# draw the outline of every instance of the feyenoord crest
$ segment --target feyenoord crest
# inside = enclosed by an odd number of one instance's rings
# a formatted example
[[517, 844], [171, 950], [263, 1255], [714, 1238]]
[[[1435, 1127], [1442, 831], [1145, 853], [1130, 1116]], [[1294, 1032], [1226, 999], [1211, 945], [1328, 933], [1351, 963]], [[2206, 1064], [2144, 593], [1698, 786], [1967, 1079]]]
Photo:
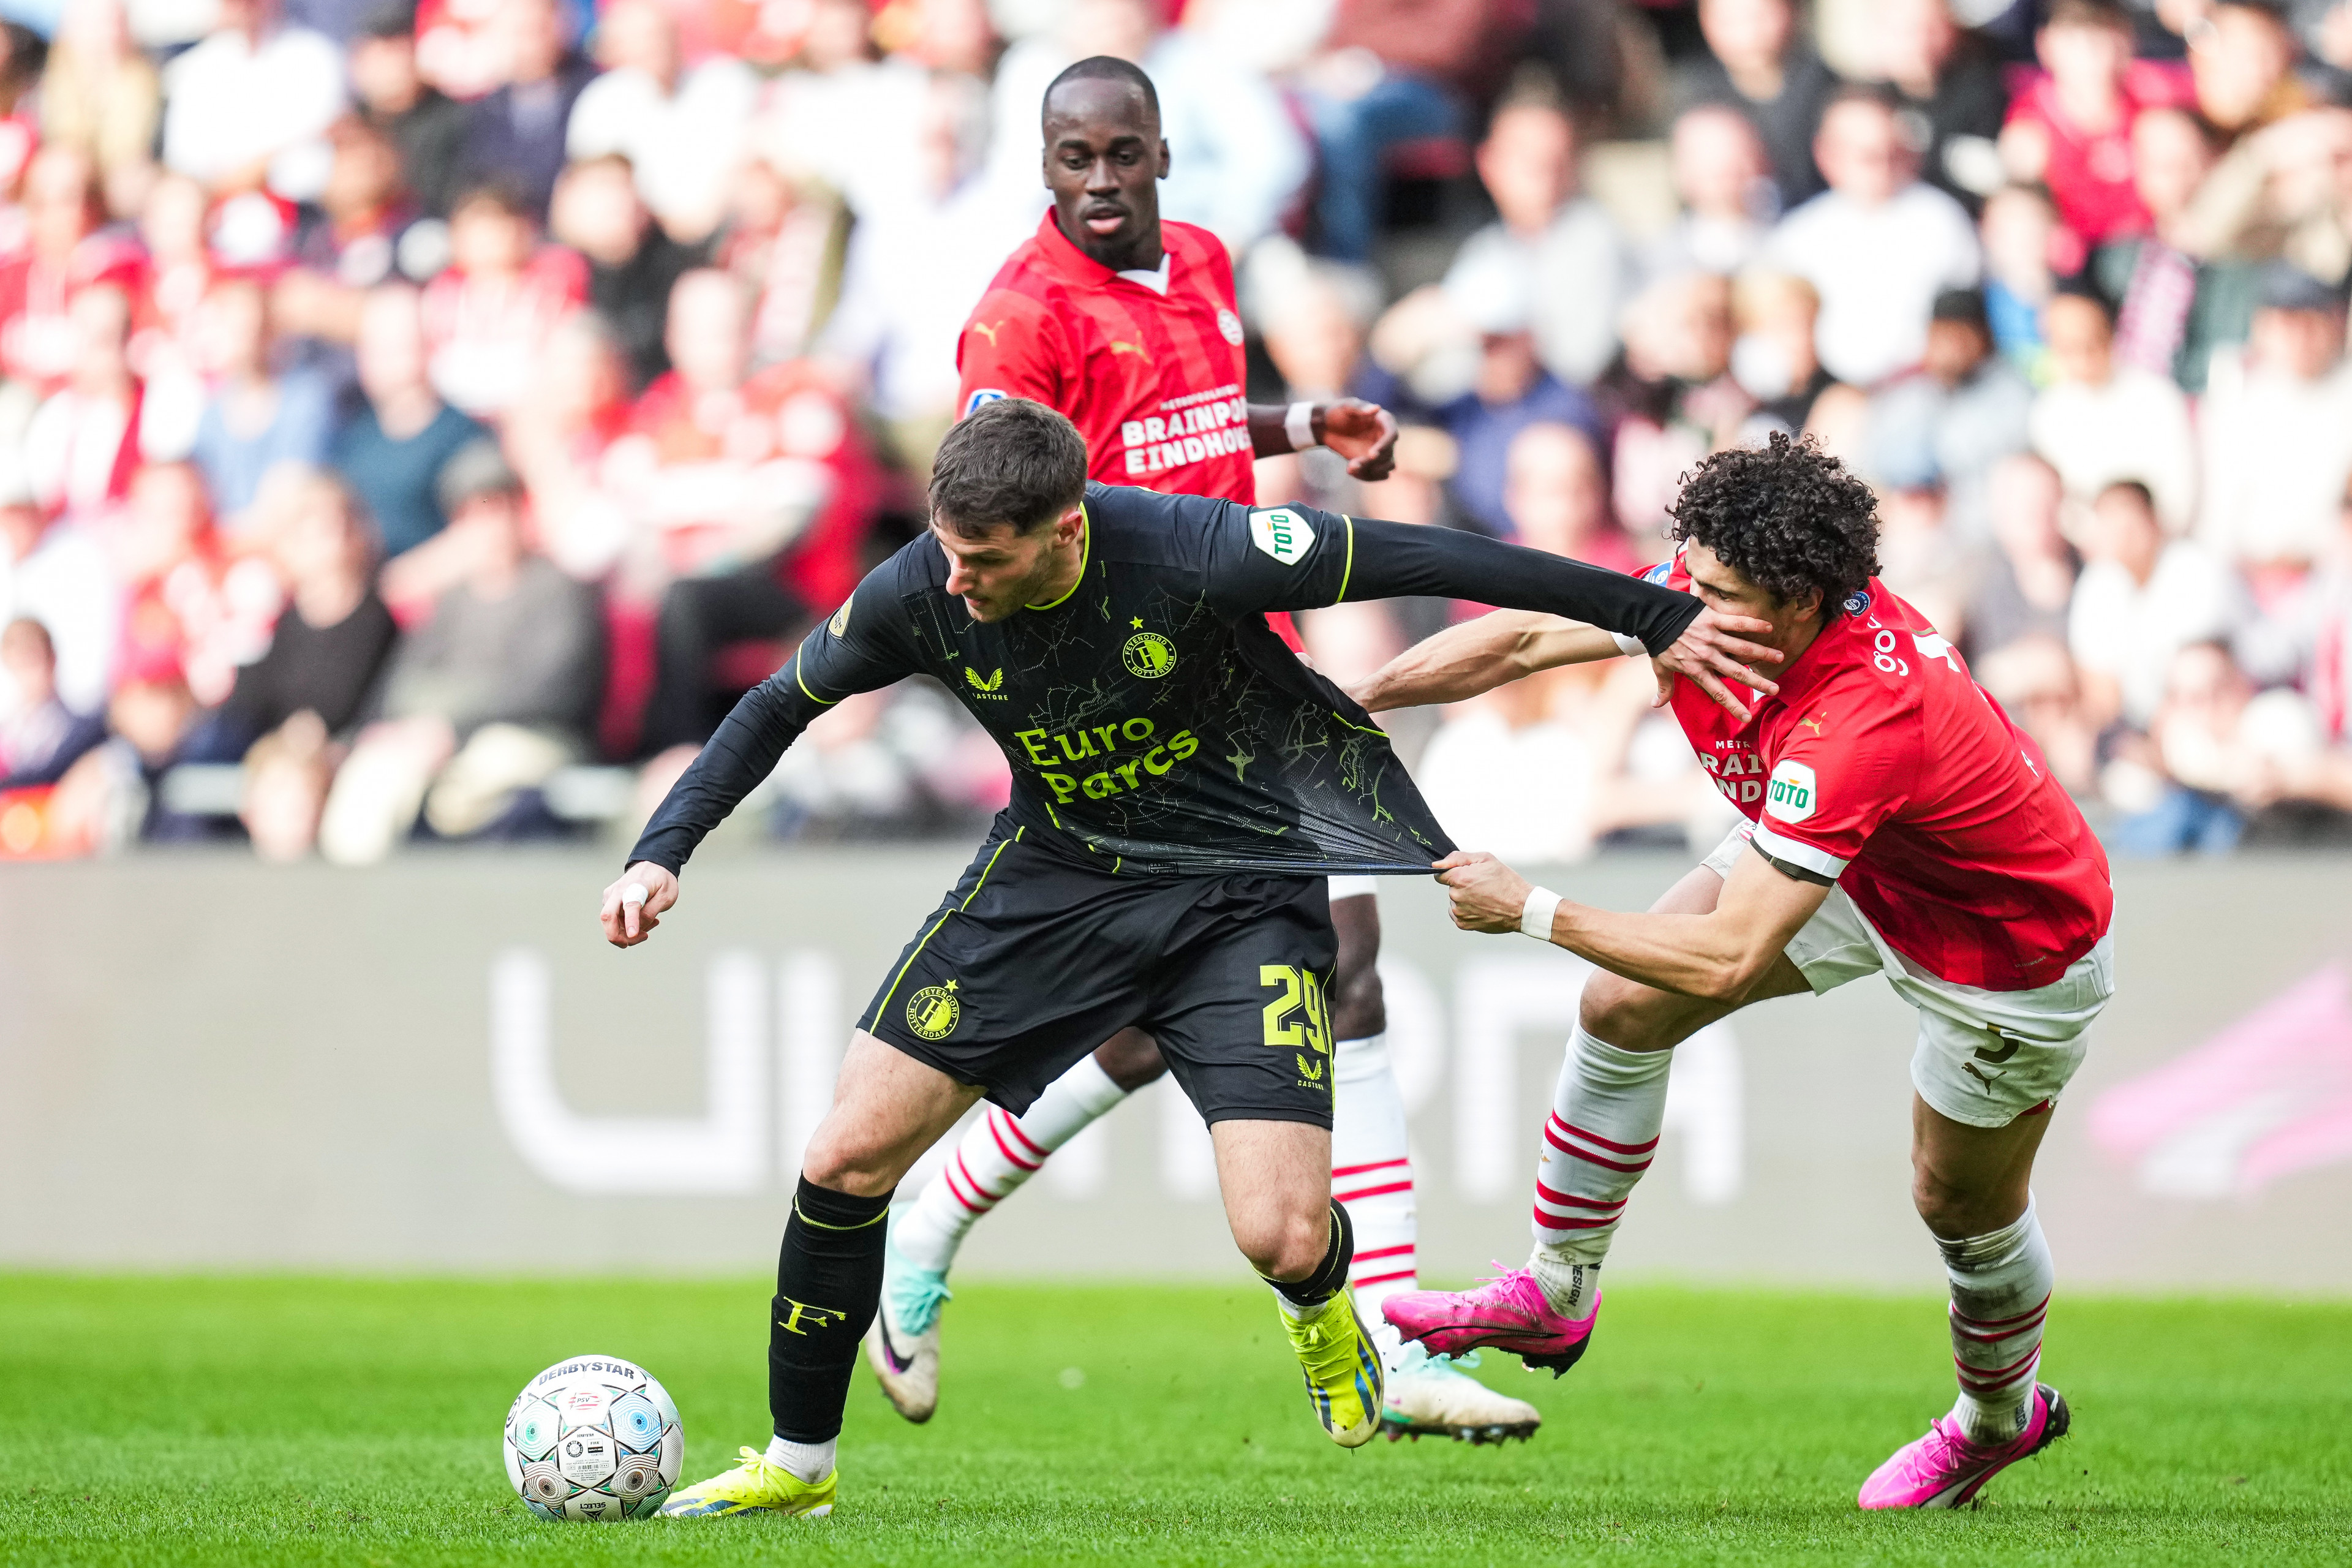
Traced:
[[939, 1040], [952, 1033], [961, 1019], [961, 1005], [955, 994], [958, 983], [950, 979], [945, 985], [926, 987], [917, 992], [909, 1000], [906, 1015], [908, 1026], [916, 1034], [926, 1040]]
[[1230, 309], [1220, 309], [1217, 318], [1220, 331], [1229, 343], [1239, 347], [1244, 341], [1244, 329], [1240, 320]]
[[1158, 633], [1143, 632], [1129, 638], [1122, 648], [1122, 660], [1130, 673], [1141, 679], [1156, 679], [1170, 674], [1178, 660], [1177, 649], [1170, 640]]

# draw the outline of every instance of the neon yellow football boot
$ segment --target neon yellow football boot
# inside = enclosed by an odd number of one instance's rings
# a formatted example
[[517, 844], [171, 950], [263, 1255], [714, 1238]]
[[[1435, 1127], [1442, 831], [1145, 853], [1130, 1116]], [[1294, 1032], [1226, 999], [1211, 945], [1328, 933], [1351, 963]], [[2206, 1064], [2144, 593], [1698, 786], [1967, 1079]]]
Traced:
[[803, 1482], [782, 1467], [768, 1462], [761, 1451], [746, 1446], [740, 1449], [741, 1463], [718, 1475], [672, 1493], [659, 1510], [664, 1517], [693, 1518], [727, 1517], [764, 1510], [790, 1517], [823, 1518], [831, 1512], [835, 1498], [837, 1470], [815, 1483]]
[[1383, 1370], [1373, 1342], [1355, 1311], [1349, 1294], [1344, 1289], [1333, 1294], [1312, 1316], [1298, 1321], [1277, 1310], [1297, 1356], [1316, 1416], [1335, 1443], [1352, 1449], [1369, 1442], [1380, 1432], [1383, 1400]]

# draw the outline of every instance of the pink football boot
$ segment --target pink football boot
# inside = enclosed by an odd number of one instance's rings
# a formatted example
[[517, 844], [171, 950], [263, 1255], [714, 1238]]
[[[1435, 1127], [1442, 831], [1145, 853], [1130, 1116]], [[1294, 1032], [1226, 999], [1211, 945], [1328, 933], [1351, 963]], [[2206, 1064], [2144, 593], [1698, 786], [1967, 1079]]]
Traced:
[[1924, 1436], [1900, 1447], [1867, 1479], [1857, 1499], [1861, 1509], [1956, 1509], [1969, 1504], [1990, 1479], [2008, 1466], [2042, 1452], [2068, 1432], [2072, 1416], [2063, 1395], [2046, 1384], [2035, 1384], [2031, 1415], [2025, 1430], [2010, 1443], [1987, 1447], [1971, 1442], [1948, 1416], [1936, 1418]]
[[1601, 1300], [1596, 1285], [1590, 1314], [1571, 1321], [1554, 1311], [1529, 1269], [1515, 1268], [1465, 1292], [1415, 1291], [1389, 1297], [1382, 1304], [1382, 1314], [1408, 1341], [1420, 1342], [1431, 1354], [1451, 1356], [1488, 1347], [1519, 1355], [1528, 1366], [1549, 1368], [1558, 1376], [1572, 1367], [1588, 1348]]

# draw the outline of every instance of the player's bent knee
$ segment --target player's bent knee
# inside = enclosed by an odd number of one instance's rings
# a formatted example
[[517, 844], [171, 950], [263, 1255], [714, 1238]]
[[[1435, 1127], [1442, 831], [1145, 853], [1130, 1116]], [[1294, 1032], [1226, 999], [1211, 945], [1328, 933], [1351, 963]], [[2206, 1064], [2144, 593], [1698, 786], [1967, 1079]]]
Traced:
[[898, 1173], [891, 1151], [861, 1147], [857, 1141], [835, 1130], [829, 1120], [813, 1135], [803, 1155], [802, 1173], [813, 1184], [857, 1196], [878, 1196], [890, 1192], [897, 1183]]
[[1312, 1273], [1321, 1263], [1331, 1243], [1328, 1204], [1321, 1208], [1273, 1211], [1253, 1215], [1234, 1215], [1231, 1227], [1237, 1246], [1256, 1271], [1265, 1277], [1279, 1279], [1301, 1279]]
[[1605, 971], [1596, 971], [1587, 979], [1580, 1002], [1580, 1024], [1594, 1038], [1628, 1051], [1663, 1048], [1676, 1043], [1669, 1032], [1676, 1016], [1687, 1006], [1687, 1001]]

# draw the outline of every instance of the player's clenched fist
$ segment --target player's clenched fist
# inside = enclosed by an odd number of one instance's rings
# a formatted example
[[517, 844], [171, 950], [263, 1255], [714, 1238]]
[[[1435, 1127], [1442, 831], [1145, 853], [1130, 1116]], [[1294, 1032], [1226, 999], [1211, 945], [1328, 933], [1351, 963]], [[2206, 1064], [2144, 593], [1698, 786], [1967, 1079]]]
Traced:
[[1459, 929], [1491, 933], [1517, 932], [1531, 885], [1504, 862], [1487, 853], [1457, 851], [1433, 865], [1440, 879], [1448, 889], [1453, 921]]
[[631, 864], [621, 878], [604, 889], [600, 917], [606, 939], [614, 946], [625, 948], [644, 942], [659, 923], [659, 916], [676, 904], [678, 895], [678, 881], [671, 871], [648, 860]]

